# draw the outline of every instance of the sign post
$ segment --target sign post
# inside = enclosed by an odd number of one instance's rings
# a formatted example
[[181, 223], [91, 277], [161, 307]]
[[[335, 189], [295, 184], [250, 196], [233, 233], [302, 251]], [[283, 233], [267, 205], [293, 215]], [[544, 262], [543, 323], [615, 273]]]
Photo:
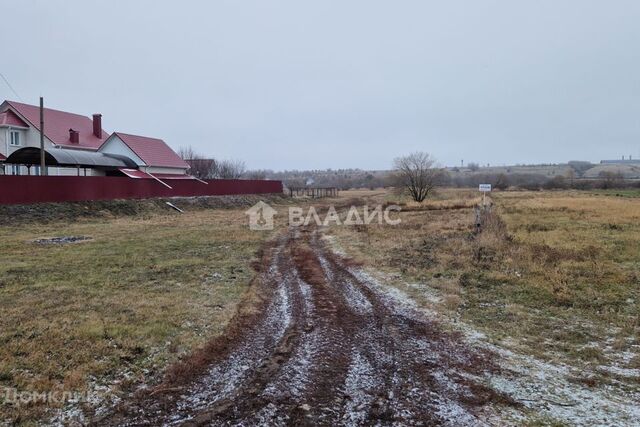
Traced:
[[491, 184], [479, 184], [479, 191], [482, 192], [483, 196], [483, 206], [486, 206], [486, 194], [487, 192], [491, 192], [492, 188]]

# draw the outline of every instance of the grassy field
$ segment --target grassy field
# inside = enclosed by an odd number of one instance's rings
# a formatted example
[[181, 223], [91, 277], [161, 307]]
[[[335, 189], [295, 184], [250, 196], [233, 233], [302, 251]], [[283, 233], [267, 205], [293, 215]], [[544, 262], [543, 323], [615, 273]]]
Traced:
[[[185, 214], [169, 213], [119, 218], [79, 219], [71, 223], [57, 221], [42, 226], [35, 223], [0, 227], [0, 239], [3, 245], [0, 266], [0, 387], [22, 391], [86, 391], [97, 385], [109, 385], [115, 393], [133, 384], [150, 380], [159, 375], [167, 364], [220, 332], [234, 312], [236, 305], [247, 290], [254, 274], [251, 263], [259, 247], [270, 235], [249, 231], [243, 209], [194, 210]], [[0, 405], [1, 420], [29, 423], [46, 415], [47, 405]], [[45, 245], [34, 243], [34, 239], [57, 236], [87, 236], [92, 240], [64, 245]]]
[[[639, 377], [627, 373], [640, 368], [640, 199], [635, 192], [493, 192], [494, 207], [482, 232], [475, 234], [473, 208], [480, 200], [474, 190], [441, 190], [423, 204], [412, 203], [400, 195], [383, 190], [342, 192], [338, 200], [319, 200], [345, 208], [351, 203], [400, 203], [403, 208], [401, 225], [333, 226], [327, 231], [349, 255], [378, 270], [421, 303], [456, 321], [464, 321], [485, 332], [495, 343], [549, 360], [584, 367], [584, 374], [577, 380], [597, 387], [617, 381], [636, 388]], [[0, 387], [28, 391], [82, 391], [108, 388], [115, 395], [158, 378], [166, 366], [221, 332], [249, 288], [254, 272], [251, 265], [263, 243], [278, 232], [250, 232], [243, 208], [209, 209], [193, 206], [183, 215], [172, 212], [93, 217], [76, 214], [72, 222], [56, 220], [45, 224], [36, 219], [13, 226], [0, 226], [2, 248], [0, 271]], [[50, 405], [0, 405], [1, 421], [31, 424], [50, 416]], [[41, 245], [33, 240], [57, 236], [87, 236], [91, 240], [63, 245]], [[286, 226], [286, 202], [278, 201], [277, 229]]]
[[478, 202], [477, 193], [464, 190], [441, 190], [434, 198], [421, 204], [413, 204], [395, 195], [373, 195], [374, 199], [405, 203], [399, 226], [335, 227], [330, 231], [347, 253], [356, 255], [359, 261], [384, 271], [411, 295], [455, 320], [460, 319], [482, 329], [496, 342], [546, 359], [585, 367], [585, 376], [578, 379], [599, 384], [617, 380], [637, 386], [637, 375], [626, 375], [640, 367], [640, 200], [633, 197], [621, 197], [615, 192], [601, 194], [573, 192], [511, 192], [493, 193], [494, 208], [483, 231], [475, 235], [473, 205]]

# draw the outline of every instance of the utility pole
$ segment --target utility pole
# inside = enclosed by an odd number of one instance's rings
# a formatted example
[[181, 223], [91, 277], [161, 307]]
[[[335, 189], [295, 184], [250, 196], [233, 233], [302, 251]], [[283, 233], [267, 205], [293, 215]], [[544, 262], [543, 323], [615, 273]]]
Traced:
[[47, 175], [45, 160], [44, 139], [44, 106], [43, 97], [40, 97], [40, 156], [40, 176]]

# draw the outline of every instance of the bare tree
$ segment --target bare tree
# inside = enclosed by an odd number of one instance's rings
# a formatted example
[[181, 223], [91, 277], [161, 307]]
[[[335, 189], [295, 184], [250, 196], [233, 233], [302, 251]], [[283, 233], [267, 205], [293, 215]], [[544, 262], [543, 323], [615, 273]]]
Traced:
[[177, 152], [177, 153], [182, 159], [186, 161], [187, 160], [192, 159], [198, 156], [192, 146], [188, 146], [184, 147], [180, 147]]
[[494, 182], [493, 187], [500, 190], [504, 190], [508, 188], [509, 186], [509, 180], [507, 175], [503, 173], [499, 173], [501, 174], [498, 174]]
[[475, 172], [479, 170], [480, 168], [479, 164], [474, 162], [470, 162], [468, 165], [469, 170], [472, 170], [470, 171]]
[[603, 171], [598, 174], [598, 176], [601, 180], [600, 184], [600, 188], [605, 189], [621, 188], [624, 181], [624, 177], [621, 172]]
[[237, 160], [224, 160], [216, 162], [215, 178], [226, 179], [238, 179], [242, 177], [246, 170], [245, 163], [241, 161]]
[[573, 188], [574, 184], [574, 181], [576, 178], [577, 173], [575, 169], [571, 168], [567, 170], [566, 177], [569, 181], [569, 187], [572, 188]]
[[209, 179], [214, 177], [213, 172], [216, 168], [216, 159], [199, 158], [187, 160], [186, 161], [190, 166], [190, 173], [198, 178], [203, 179]]
[[442, 169], [438, 168], [435, 161], [428, 153], [422, 152], [416, 152], [406, 156], [397, 158], [394, 160], [394, 166], [397, 183], [407, 189], [413, 200], [417, 202], [422, 202], [437, 185], [441, 182], [444, 177], [444, 173]]
[[213, 174], [216, 169], [216, 160], [212, 158], [207, 158], [195, 151], [190, 145], [186, 147], [181, 147], [178, 151], [179, 156], [189, 165], [189, 173], [198, 178], [203, 179], [214, 178]]
[[244, 176], [246, 179], [257, 180], [264, 180], [273, 172], [266, 170], [252, 170], [245, 172]]

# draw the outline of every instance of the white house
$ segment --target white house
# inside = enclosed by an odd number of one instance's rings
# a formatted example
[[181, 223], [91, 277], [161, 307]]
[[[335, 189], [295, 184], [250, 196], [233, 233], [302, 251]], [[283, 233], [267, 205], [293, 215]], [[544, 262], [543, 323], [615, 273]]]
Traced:
[[114, 132], [98, 150], [103, 153], [125, 156], [131, 159], [137, 164], [139, 169], [147, 173], [156, 174], [178, 174], [185, 175], [189, 165], [174, 152], [163, 140], [159, 139], [127, 134], [119, 132]]
[[[139, 169], [138, 178], [150, 174], [159, 174], [177, 177], [186, 175], [188, 166], [163, 140], [115, 132], [111, 135], [102, 129], [102, 114], [94, 114], [92, 118], [68, 112], [44, 108], [44, 144], [48, 175], [81, 175], [98, 175], [132, 176], [130, 171]], [[0, 106], [0, 173], [19, 175], [25, 174], [40, 175], [40, 110], [38, 106], [9, 101], [4, 101]]]

